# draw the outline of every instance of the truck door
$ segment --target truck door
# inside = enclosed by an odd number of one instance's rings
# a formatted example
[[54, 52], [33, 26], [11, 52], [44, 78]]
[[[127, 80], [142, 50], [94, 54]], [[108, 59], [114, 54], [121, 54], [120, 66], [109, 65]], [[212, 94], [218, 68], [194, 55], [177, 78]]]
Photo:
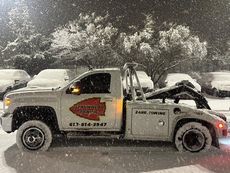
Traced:
[[93, 73], [81, 78], [79, 83], [81, 84], [80, 91], [80, 95], [69, 93], [65, 91], [63, 92], [61, 100], [61, 114], [62, 124], [63, 128], [68, 129], [84, 130], [86, 129], [94, 131], [95, 130], [113, 130], [116, 120], [116, 109], [117, 99], [113, 90], [111, 86], [113, 81], [111, 73], [106, 73], [102, 72], [100, 73]]

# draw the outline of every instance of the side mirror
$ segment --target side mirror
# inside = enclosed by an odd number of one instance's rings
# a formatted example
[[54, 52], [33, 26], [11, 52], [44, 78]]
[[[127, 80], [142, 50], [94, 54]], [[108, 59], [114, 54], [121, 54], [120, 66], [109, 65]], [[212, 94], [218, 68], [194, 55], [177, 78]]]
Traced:
[[75, 82], [71, 85], [70, 86], [68, 90], [67, 89], [67, 94], [71, 94], [80, 95], [81, 93], [81, 85], [80, 81], [76, 81], [78, 82]]

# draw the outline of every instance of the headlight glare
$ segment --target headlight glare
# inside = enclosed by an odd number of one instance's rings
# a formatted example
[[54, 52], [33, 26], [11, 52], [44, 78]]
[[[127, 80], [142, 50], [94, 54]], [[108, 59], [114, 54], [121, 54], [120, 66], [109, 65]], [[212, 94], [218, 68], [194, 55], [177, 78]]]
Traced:
[[10, 98], [5, 98], [4, 100], [4, 104], [6, 107], [10, 106], [12, 102]]

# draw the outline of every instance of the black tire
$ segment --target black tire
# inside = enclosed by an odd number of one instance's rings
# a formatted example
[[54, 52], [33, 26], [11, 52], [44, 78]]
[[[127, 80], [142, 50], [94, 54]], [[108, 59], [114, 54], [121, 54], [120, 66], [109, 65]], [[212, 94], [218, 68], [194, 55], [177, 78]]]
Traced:
[[180, 127], [176, 133], [175, 138], [175, 144], [177, 149], [182, 152], [183, 151], [198, 152], [204, 150], [209, 150], [211, 146], [212, 142], [212, 138], [210, 133], [207, 127], [203, 126], [201, 123], [193, 122], [189, 122]]
[[47, 151], [50, 146], [52, 142], [52, 133], [50, 129], [46, 124], [41, 121], [36, 120], [32, 120], [26, 122], [20, 126], [17, 132], [16, 138], [16, 142], [18, 147], [20, 150], [29, 151]]

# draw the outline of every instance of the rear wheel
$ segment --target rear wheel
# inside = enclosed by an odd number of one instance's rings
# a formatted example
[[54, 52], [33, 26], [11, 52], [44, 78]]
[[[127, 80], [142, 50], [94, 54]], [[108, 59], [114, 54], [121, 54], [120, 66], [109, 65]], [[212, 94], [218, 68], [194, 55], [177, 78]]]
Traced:
[[176, 133], [175, 138], [175, 143], [176, 147], [179, 151], [183, 151], [198, 152], [202, 150], [206, 150], [210, 149], [212, 142], [212, 138], [209, 131], [206, 127], [199, 123], [195, 122], [185, 123], [182, 127], [180, 127]]
[[30, 121], [28, 121], [21, 125], [17, 132], [16, 141], [19, 148], [19, 149], [24, 150], [35, 151], [39, 150], [40, 151], [46, 151], [50, 147], [52, 140], [52, 134], [50, 128], [44, 123], [40, 121], [34, 120]]

